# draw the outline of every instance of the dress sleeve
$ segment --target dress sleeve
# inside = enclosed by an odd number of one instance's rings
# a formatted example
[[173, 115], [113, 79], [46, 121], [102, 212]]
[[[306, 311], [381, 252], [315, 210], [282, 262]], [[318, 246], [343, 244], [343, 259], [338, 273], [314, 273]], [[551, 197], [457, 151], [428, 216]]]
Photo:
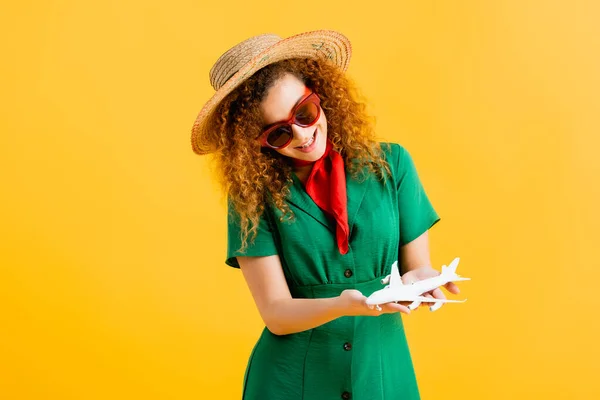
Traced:
[[424, 233], [440, 220], [440, 218], [431, 203], [419, 178], [415, 165], [411, 156], [407, 150], [398, 144], [393, 144], [394, 149], [393, 153], [397, 153], [396, 176], [396, 185], [398, 200], [400, 227], [400, 246], [408, 243], [415, 239]]
[[225, 263], [230, 266], [236, 268], [240, 268], [236, 256], [263, 256], [278, 255], [273, 234], [273, 230], [269, 221], [266, 215], [267, 210], [261, 215], [255, 240], [251, 243], [251, 234], [248, 240], [248, 244], [244, 252], [240, 252], [242, 241], [242, 234], [239, 215], [235, 210], [231, 202], [228, 202], [228, 226], [227, 230], [228, 238], [227, 255]]

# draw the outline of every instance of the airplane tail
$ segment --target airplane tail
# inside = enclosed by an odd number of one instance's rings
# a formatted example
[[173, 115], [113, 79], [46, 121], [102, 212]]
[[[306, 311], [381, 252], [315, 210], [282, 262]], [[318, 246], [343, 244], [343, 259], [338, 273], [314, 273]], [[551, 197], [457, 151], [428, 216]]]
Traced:
[[460, 260], [458, 257], [453, 260], [449, 266], [442, 266], [441, 276], [445, 278], [449, 281], [461, 281], [470, 280], [470, 278], [461, 277], [461, 276], [456, 273], [456, 269]]

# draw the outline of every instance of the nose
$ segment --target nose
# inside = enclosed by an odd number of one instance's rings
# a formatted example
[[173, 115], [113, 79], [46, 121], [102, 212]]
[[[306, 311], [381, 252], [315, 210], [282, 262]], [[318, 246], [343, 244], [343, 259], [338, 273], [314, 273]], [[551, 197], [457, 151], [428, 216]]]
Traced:
[[298, 146], [308, 141], [312, 136], [316, 128], [314, 125], [309, 127], [301, 127], [294, 124], [292, 124], [292, 129], [296, 143], [295, 146]]

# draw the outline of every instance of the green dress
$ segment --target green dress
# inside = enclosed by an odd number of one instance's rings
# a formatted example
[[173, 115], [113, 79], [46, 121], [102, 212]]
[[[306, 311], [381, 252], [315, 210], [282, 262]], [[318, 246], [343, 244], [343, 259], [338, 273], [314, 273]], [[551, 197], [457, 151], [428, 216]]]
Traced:
[[[288, 202], [295, 216], [293, 223], [279, 221], [280, 211], [270, 207], [261, 219], [257, 238], [244, 254], [239, 252], [241, 242], [239, 220], [233, 212], [229, 212], [227, 265], [239, 268], [236, 256], [260, 256], [279, 255], [287, 283], [294, 298], [321, 298], [338, 296], [344, 289], [358, 289], [366, 296], [383, 287], [380, 280], [390, 273], [391, 266], [399, 257], [399, 248], [424, 233], [439, 220], [421, 184], [411, 157], [403, 147], [397, 144], [381, 144], [393, 175], [385, 183], [372, 175], [361, 182], [347, 175], [347, 202], [350, 233], [348, 254], [341, 255], [336, 244], [335, 223], [312, 200], [295, 174]], [[276, 336], [265, 327], [251, 354], [245, 373], [243, 399], [250, 400], [320, 400], [333, 399], [380, 400], [419, 399], [418, 387], [400, 313], [370, 317], [342, 317], [313, 329], [293, 334]]]

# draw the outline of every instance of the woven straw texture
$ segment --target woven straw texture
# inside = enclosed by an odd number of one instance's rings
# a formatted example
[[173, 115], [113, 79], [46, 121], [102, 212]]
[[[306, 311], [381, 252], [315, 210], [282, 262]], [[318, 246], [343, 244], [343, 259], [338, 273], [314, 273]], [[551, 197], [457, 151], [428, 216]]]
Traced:
[[282, 40], [278, 35], [268, 34], [260, 35], [248, 39], [238, 44], [227, 51], [218, 59], [209, 72], [210, 83], [216, 92], [204, 106], [198, 115], [193, 126], [191, 138], [192, 148], [195, 153], [202, 155], [216, 151], [215, 145], [205, 140], [205, 134], [210, 128], [207, 124], [218, 105], [227, 95], [258, 70], [268, 65], [285, 59], [296, 58], [316, 58], [327, 59], [331, 61], [344, 71], [347, 69], [351, 56], [351, 44], [345, 36], [337, 32], [321, 30], [299, 34]]

